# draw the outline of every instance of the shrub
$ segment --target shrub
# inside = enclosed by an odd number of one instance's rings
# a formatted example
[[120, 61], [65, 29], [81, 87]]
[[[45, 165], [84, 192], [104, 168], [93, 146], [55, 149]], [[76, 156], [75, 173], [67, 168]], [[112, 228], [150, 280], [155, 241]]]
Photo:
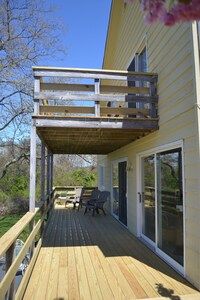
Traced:
[[9, 214], [19, 214], [27, 212], [29, 208], [29, 204], [27, 200], [28, 199], [26, 199], [22, 197], [17, 196], [15, 197], [14, 197], [10, 200], [6, 201], [5, 205]]
[[0, 204], [5, 203], [9, 198], [9, 196], [0, 189]]

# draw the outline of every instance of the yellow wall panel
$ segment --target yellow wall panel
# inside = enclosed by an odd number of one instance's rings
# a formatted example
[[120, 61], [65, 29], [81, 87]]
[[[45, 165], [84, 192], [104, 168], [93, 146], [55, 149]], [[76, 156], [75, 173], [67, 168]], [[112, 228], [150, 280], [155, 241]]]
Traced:
[[139, 8], [139, 1], [132, 4], [122, 5], [122, 0], [114, 0], [113, 4], [116, 12], [117, 10], [119, 15], [113, 14], [116, 23], [119, 19], [118, 27], [110, 29], [113, 35], [108, 37], [104, 61], [104, 69], [126, 70], [142, 43], [146, 44], [147, 50], [148, 68], [149, 72], [158, 72], [158, 93], [159, 97], [158, 112], [160, 118], [159, 125], [159, 130], [108, 155], [105, 161], [106, 169], [106, 188], [111, 190], [111, 162], [124, 157], [133, 164], [133, 170], [127, 173], [128, 177], [128, 228], [132, 233], [137, 234], [138, 203], [137, 186], [138, 175], [136, 165], [137, 160], [137, 155], [142, 152], [174, 142], [179, 140], [183, 140], [184, 162], [184, 172], [185, 204], [186, 218], [185, 223], [186, 229], [185, 233], [186, 265], [186, 277], [200, 289], [200, 241], [200, 229], [199, 231], [200, 219], [200, 186], [199, 182], [200, 174], [200, 156], [199, 152], [200, 142], [200, 133], [198, 121], [200, 114], [196, 105], [199, 100], [196, 95], [196, 86], [200, 89], [200, 79], [196, 83], [194, 63], [194, 49], [196, 49], [193, 42], [192, 27], [191, 23], [179, 24], [169, 28], [159, 24], [150, 26], [145, 24], [143, 20], [143, 14]]

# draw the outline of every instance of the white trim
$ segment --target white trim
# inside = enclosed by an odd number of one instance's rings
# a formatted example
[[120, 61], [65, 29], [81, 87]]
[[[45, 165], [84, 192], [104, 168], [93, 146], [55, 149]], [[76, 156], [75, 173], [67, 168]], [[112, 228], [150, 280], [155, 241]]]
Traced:
[[103, 164], [99, 164], [98, 167], [98, 186], [100, 190], [105, 190], [105, 184], [104, 186], [105, 176], [105, 166]]
[[174, 149], [178, 147], [184, 148], [183, 147], [183, 140], [179, 140], [174, 142], [173, 142], [163, 145], [158, 146], [154, 148], [152, 148], [148, 150], [138, 153], [137, 156], [142, 157], [153, 154], [154, 153], [156, 154], [162, 152], [162, 151], [166, 151]]
[[126, 162], [128, 166], [128, 159], [129, 158], [125, 157], [123, 158], [122, 158], [114, 160], [111, 161], [111, 190], [110, 188], [111, 192], [111, 215], [119, 221], [122, 225], [128, 228], [128, 213], [129, 209], [128, 208], [129, 204], [128, 197], [128, 173], [126, 169], [126, 192], [127, 208], [127, 225], [126, 225], [121, 222], [120, 222], [119, 217], [120, 216], [115, 215], [113, 212], [113, 165], [115, 164], [119, 164], [121, 162]]
[[[157, 236], [158, 236], [157, 229], [157, 225], [156, 227], [156, 233], [155, 244], [142, 234], [142, 203], [137, 202], [137, 236], [140, 237], [152, 247], [153, 247], [154, 251], [170, 265], [180, 273], [185, 276], [186, 272], [186, 257], [185, 234], [186, 230], [185, 221], [185, 184], [184, 180], [185, 176], [184, 171], [184, 145], [183, 140], [177, 140], [179, 141], [172, 142], [165, 145], [161, 145], [157, 147], [138, 153], [136, 157], [137, 173], [138, 174], [137, 179], [137, 194], [142, 191], [142, 158], [146, 156], [154, 154], [157, 155], [158, 153], [178, 148], [182, 148], [181, 154], [182, 152], [182, 178], [183, 200], [183, 250], [184, 254], [183, 259], [183, 266], [182, 266], [169, 256], [157, 247], [158, 243]], [[157, 191], [157, 171], [155, 166], [155, 188]], [[156, 210], [156, 224], [157, 224], [157, 194], [156, 196], [155, 202]], [[155, 163], [156, 165], [156, 158]]]
[[[138, 53], [141, 53], [144, 48], [147, 47], [148, 43], [147, 42], [147, 33], [145, 33], [145, 34], [142, 38], [138, 45], [137, 50], [135, 51], [131, 57], [131, 59], [129, 61], [128, 65], [126, 66], [126, 70], [128, 69], [130, 65], [134, 58], [135, 57], [136, 57]], [[147, 62], [147, 70], [148, 68], [148, 60]]]
[[185, 278], [186, 275], [186, 237], [186, 208], [185, 191], [185, 172], [184, 163], [185, 159], [184, 152], [185, 154], [184, 147], [184, 143], [182, 139], [182, 147], [181, 145], [182, 151], [182, 182], [183, 200], [183, 250], [184, 254], [183, 261], [183, 271], [182, 273]]

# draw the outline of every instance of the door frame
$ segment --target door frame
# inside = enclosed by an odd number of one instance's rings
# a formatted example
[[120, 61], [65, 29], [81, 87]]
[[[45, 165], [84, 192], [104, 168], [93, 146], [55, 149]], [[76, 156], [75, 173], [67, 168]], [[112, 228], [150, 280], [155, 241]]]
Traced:
[[[136, 159], [136, 169], [137, 174], [136, 178], [137, 182], [136, 184], [137, 190], [137, 237], [141, 238], [152, 250], [170, 265], [185, 277], [186, 267], [186, 255], [185, 234], [186, 232], [185, 227], [185, 182], [184, 177], [185, 179], [184, 170], [184, 145], [183, 140], [178, 140], [178, 141], [159, 146], [142, 152], [138, 153]], [[156, 224], [155, 229], [155, 243], [146, 238], [142, 235], [142, 202], [139, 201], [139, 194], [142, 190], [142, 158], [150, 155], [159, 153], [165, 151], [176, 149], [177, 148], [181, 148], [182, 152], [182, 174], [183, 204], [183, 250], [184, 254], [183, 255], [183, 266], [182, 266], [160, 249], [158, 247], [158, 243], [157, 220], [157, 193], [155, 193], [155, 203], [156, 209], [155, 214], [155, 220]], [[155, 188], [157, 191], [157, 173], [155, 169]]]
[[113, 213], [113, 166], [114, 164], [118, 164], [122, 162], [126, 162], [127, 166], [128, 164], [128, 159], [129, 158], [126, 157], [122, 158], [114, 160], [111, 161], [111, 190], [110, 188], [111, 192], [111, 215], [119, 221], [123, 226], [128, 227], [128, 173], [126, 169], [126, 198], [127, 204], [126, 202], [127, 206], [127, 225], [123, 224], [119, 219], [119, 214], [118, 216]]

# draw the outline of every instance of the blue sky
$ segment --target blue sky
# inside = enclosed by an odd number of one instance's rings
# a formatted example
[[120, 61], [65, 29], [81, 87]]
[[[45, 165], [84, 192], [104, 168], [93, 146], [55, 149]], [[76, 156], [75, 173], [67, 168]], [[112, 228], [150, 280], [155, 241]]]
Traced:
[[79, 0], [75, 1], [63, 0], [46, 0], [47, 5], [53, 6], [55, 8], [54, 17], [62, 22], [64, 28], [64, 32], [62, 37], [64, 45], [67, 49], [65, 58], [61, 61], [48, 60], [45, 65], [53, 66], [81, 68], [102, 68], [102, 64], [105, 45], [108, 25], [111, 2], [111, 0]]

